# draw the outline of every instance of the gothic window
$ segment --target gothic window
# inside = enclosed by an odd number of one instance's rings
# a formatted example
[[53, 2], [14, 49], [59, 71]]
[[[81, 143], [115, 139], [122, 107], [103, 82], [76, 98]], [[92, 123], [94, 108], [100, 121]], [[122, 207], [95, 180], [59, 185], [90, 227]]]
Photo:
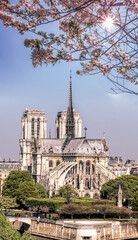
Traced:
[[56, 163], [56, 165], [57, 167], [60, 163], [59, 159]]
[[86, 189], [90, 189], [89, 179], [86, 179], [85, 181], [85, 185]]
[[77, 165], [75, 165], [75, 171], [73, 172], [77, 173]]
[[25, 139], [25, 124], [23, 127], [23, 139]]
[[53, 161], [51, 159], [49, 162], [49, 167], [53, 167]]
[[38, 117], [37, 122], [37, 138], [39, 138], [40, 128], [40, 119]]
[[92, 173], [96, 172], [95, 171], [95, 168], [93, 164], [92, 165]]
[[34, 137], [34, 118], [32, 118], [31, 133], [32, 137]]
[[86, 174], [90, 174], [90, 162], [88, 160], [86, 163]]
[[81, 174], [83, 171], [83, 162], [81, 160], [79, 164], [79, 170]]

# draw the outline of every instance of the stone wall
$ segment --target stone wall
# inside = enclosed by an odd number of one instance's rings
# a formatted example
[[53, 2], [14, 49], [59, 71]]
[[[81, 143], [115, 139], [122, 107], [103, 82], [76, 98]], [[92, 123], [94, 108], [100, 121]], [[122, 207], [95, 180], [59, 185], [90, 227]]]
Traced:
[[45, 221], [41, 220], [41, 221], [32, 220], [31, 229], [31, 233], [35, 235], [45, 236], [48, 237], [52, 237], [56, 239], [67, 239], [76, 240], [76, 237], [77, 229], [68, 227], [69, 226], [64, 226], [63, 222], [61, 223], [56, 224], [56, 222], [54, 221], [49, 220]]
[[59, 221], [61, 220], [56, 221], [47, 219], [32, 219], [31, 222], [31, 226], [25, 223], [20, 222], [16, 221], [12, 223], [16, 229], [21, 230], [19, 231], [27, 230], [33, 235], [39, 236], [43, 236], [49, 238], [57, 240], [85, 240], [83, 239], [92, 240], [116, 240], [135, 239], [133, 238], [138, 239], [138, 222], [134, 221], [128, 222], [110, 221], [87, 221], [89, 220], [82, 221], [78, 220], [74, 221]]

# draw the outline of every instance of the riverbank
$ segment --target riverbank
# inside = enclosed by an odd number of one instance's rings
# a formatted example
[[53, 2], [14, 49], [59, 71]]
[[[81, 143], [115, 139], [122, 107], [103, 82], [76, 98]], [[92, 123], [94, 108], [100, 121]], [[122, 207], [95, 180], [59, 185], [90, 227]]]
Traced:
[[95, 240], [110, 239], [116, 240], [133, 239], [137, 238], [138, 240], [138, 222], [136, 221], [128, 221], [122, 222], [118, 221], [90, 220], [60, 220], [54, 221], [56, 220], [45, 219], [33, 218], [30, 225], [26, 222], [16, 221], [13, 222], [14, 227], [19, 230], [23, 231], [24, 226], [24, 230], [28, 230], [32, 235], [36, 237], [37, 240], [47, 239], [50, 240], [81, 240], [85, 239], [90, 240]]

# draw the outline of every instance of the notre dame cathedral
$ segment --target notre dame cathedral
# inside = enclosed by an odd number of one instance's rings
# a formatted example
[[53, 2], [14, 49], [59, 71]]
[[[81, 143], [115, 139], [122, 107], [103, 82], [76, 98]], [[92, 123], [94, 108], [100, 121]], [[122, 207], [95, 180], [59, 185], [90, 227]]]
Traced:
[[22, 170], [29, 170], [34, 180], [37, 182], [43, 183], [47, 190], [49, 197], [58, 193], [58, 189], [65, 184], [71, 184], [74, 188], [79, 196], [85, 196], [93, 198], [97, 198], [99, 196], [101, 185], [110, 179], [116, 176], [108, 170], [108, 146], [105, 138], [101, 139], [87, 139], [86, 136], [82, 138], [82, 121], [80, 117], [80, 113], [75, 111], [72, 104], [72, 83], [70, 77], [69, 100], [67, 111], [58, 112], [56, 122], [56, 138], [46, 137], [47, 128], [47, 119], [43, 111], [25, 109], [21, 120], [22, 130], [22, 136], [20, 140], [20, 164]]

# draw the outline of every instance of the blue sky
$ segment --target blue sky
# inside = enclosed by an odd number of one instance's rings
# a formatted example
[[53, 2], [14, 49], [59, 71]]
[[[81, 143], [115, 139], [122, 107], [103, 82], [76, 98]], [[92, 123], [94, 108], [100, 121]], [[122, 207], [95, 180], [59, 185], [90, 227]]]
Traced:
[[[121, 156], [125, 159], [138, 159], [138, 97], [133, 95], [124, 94], [118, 95], [111, 95], [110, 92], [111, 83], [107, 80], [102, 75], [92, 76], [89, 75], [81, 76], [76, 75], [76, 70], [80, 69], [79, 63], [65, 63], [63, 62], [54, 66], [44, 66], [36, 68], [33, 67], [30, 57], [30, 50], [24, 47], [23, 41], [27, 35], [23, 36], [19, 35], [15, 29], [5, 29], [0, 23], [0, 31], [1, 35], [0, 42], [0, 158], [12, 158], [19, 159], [19, 139], [21, 136], [21, 117], [25, 107], [32, 109], [44, 110], [48, 120], [48, 129], [50, 128], [52, 133], [52, 137], [55, 137], [55, 120], [57, 112], [66, 109], [68, 103], [69, 81], [70, 69], [72, 69], [73, 93], [73, 105], [76, 110], [80, 112], [83, 122], [83, 129], [85, 126], [88, 128], [87, 135], [88, 138], [102, 138], [104, 131], [110, 150], [110, 155], [117, 156]], [[136, 86], [137, 90], [138, 92], [138, 86]]]

